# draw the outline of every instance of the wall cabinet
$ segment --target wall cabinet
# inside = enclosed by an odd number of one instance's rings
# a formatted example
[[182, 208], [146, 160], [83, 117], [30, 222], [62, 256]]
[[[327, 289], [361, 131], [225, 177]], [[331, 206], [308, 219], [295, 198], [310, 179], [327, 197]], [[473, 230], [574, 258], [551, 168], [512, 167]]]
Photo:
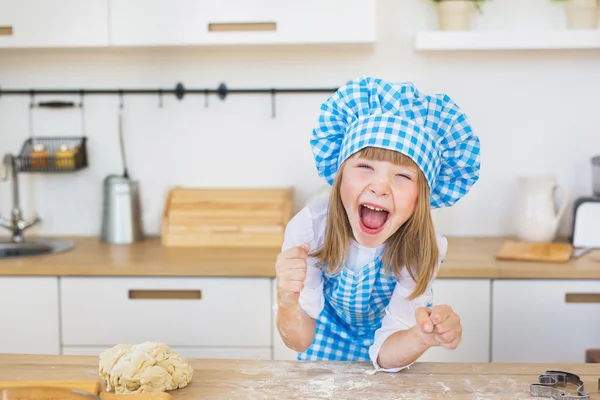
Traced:
[[376, 38], [376, 0], [217, 0], [109, 0], [111, 46], [170, 46], [213, 45], [288, 44], [318, 44], [373, 43]]
[[3, 0], [0, 4], [0, 48], [22, 48], [170, 46], [259, 45], [328, 44], [355, 44], [374, 43], [376, 39], [376, 0], [169, 0]]
[[54, 277], [0, 277], [0, 353], [43, 354], [58, 354], [60, 345], [59, 334], [59, 310], [58, 279]]
[[559, 280], [497, 280], [493, 282], [492, 333], [492, 362], [518, 362], [577, 363], [585, 362], [585, 349], [600, 347], [600, 281], [596, 280], [585, 281]]
[[0, 48], [42, 48], [65, 47], [96, 47], [109, 45], [108, 20], [108, 5], [107, 0], [88, 0], [84, 1], [76, 0], [1, 0], [0, 5]]

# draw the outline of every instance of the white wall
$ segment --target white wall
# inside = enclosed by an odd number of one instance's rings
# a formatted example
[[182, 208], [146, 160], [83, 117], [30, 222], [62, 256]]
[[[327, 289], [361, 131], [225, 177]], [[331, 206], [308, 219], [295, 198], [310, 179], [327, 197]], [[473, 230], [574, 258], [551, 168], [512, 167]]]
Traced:
[[[465, 110], [482, 141], [482, 178], [469, 195], [455, 207], [436, 213], [440, 230], [447, 235], [496, 235], [514, 233], [513, 211], [518, 194], [515, 178], [521, 174], [553, 173], [575, 196], [591, 194], [590, 157], [600, 153], [599, 51], [465, 52], [416, 53], [412, 48], [413, 35], [417, 30], [434, 28], [436, 23], [432, 3], [426, 0], [380, 0], [379, 5], [379, 43], [372, 49], [354, 49], [294, 47], [274, 48], [67, 50], [10, 50], [0, 52], [0, 85], [4, 88], [154, 87], [171, 88], [180, 81], [190, 88], [216, 87], [222, 81], [230, 87], [334, 87], [360, 75], [373, 75], [392, 80], [411, 80], [423, 91], [447, 92]], [[158, 109], [158, 98], [149, 96], [125, 97], [125, 132], [131, 175], [141, 181], [146, 231], [158, 234], [166, 191], [174, 185], [210, 187], [219, 186], [295, 186], [299, 204], [322, 184], [315, 171], [308, 140], [325, 94], [299, 95], [278, 95], [276, 119], [272, 120], [269, 95], [233, 95], [224, 102], [213, 96], [207, 109], [202, 96], [188, 96], [182, 101], [165, 96], [163, 109]], [[100, 224], [102, 179], [108, 174], [121, 171], [117, 134], [117, 96], [95, 96], [86, 98], [85, 134], [89, 137], [89, 169], [71, 175], [21, 175], [22, 204], [27, 216], [38, 211], [44, 223], [36, 233], [98, 235]], [[476, 29], [532, 29], [565, 27], [561, 6], [545, 0], [504, 0], [485, 3], [484, 14], [476, 16]], [[0, 97], [0, 153], [17, 152], [28, 135], [28, 97]], [[81, 135], [78, 110], [34, 110], [34, 133], [38, 135]], [[0, 182], [0, 211], [5, 217], [10, 209], [10, 185]], [[563, 220], [562, 233], [569, 233], [570, 215]]]

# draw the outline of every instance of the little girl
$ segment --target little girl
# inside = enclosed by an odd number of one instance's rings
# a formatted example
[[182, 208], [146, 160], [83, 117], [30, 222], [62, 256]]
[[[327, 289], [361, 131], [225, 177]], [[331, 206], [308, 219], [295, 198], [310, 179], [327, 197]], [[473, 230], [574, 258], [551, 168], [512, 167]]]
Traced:
[[277, 326], [285, 345], [299, 352], [299, 360], [328, 360], [371, 361], [377, 370], [396, 372], [411, 365], [432, 345], [455, 350], [461, 341], [462, 329], [459, 316], [447, 305], [432, 305], [432, 285], [447, 250], [447, 240], [435, 233], [430, 214], [432, 208], [452, 205], [467, 193], [479, 178], [479, 140], [457, 105], [447, 95], [423, 95], [410, 83], [391, 83], [372, 78], [363, 78], [349, 82], [323, 103], [319, 120], [310, 140], [318, 172], [332, 187], [330, 198], [309, 204], [293, 217], [286, 228], [284, 244], [276, 262], [277, 290]]

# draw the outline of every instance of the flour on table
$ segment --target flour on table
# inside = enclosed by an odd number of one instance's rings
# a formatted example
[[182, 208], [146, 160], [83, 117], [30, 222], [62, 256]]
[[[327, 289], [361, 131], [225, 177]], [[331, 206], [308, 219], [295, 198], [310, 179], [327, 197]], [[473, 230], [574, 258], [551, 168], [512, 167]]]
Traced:
[[441, 384], [442, 390], [443, 388], [443, 393], [446, 393], [451, 392], [451, 389], [442, 382], [437, 382], [440, 386]]
[[372, 384], [370, 381], [359, 382], [355, 382], [351, 380], [351, 381], [348, 382], [349, 385], [347, 389], [345, 390], [352, 390], [365, 388], [373, 385]]
[[331, 377], [324, 379], [313, 379], [308, 382], [310, 385], [314, 387], [314, 391], [323, 395], [324, 396], [329, 397], [333, 396], [334, 392], [337, 388], [335, 381], [333, 377]]

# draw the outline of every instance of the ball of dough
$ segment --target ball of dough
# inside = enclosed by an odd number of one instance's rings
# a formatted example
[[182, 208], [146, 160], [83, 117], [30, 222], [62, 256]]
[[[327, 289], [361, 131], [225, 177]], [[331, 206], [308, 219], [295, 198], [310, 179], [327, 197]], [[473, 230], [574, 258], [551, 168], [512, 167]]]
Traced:
[[106, 383], [106, 390], [121, 393], [163, 392], [184, 387], [191, 381], [193, 374], [193, 368], [177, 353], [172, 351], [166, 344], [158, 342], [145, 342], [137, 345], [119, 344], [101, 353], [99, 361], [99, 374]]

